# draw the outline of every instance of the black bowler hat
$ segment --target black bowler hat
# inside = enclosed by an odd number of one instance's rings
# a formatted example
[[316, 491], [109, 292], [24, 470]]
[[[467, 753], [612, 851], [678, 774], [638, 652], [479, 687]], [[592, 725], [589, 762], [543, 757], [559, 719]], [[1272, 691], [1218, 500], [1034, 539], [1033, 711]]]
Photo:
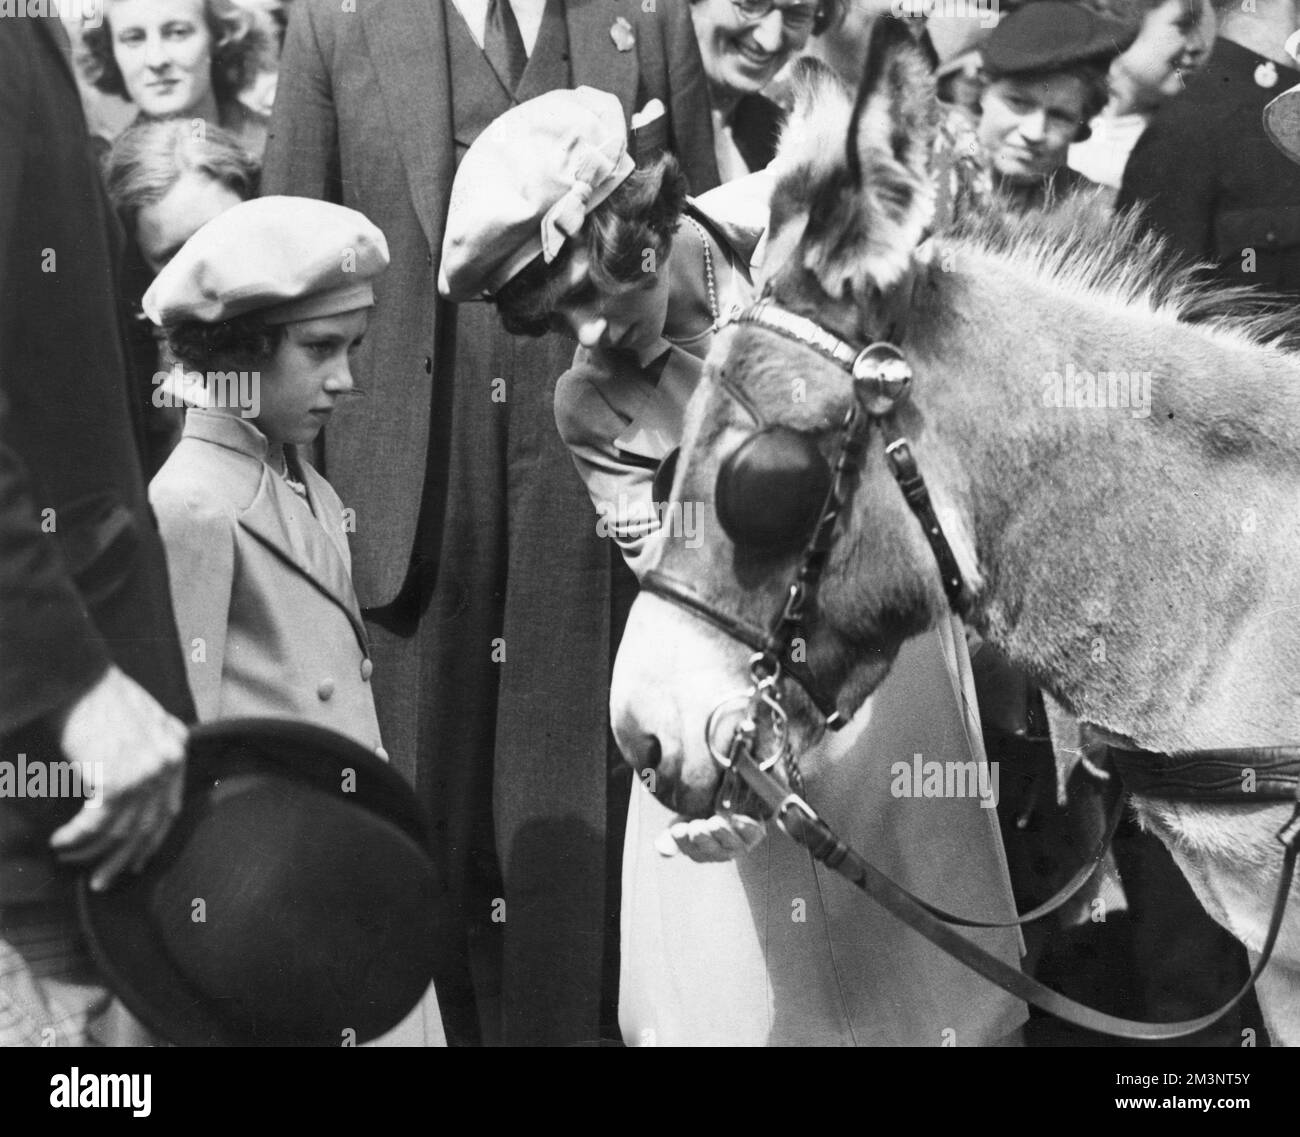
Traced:
[[157, 1035], [179, 1045], [338, 1044], [371, 1040], [395, 1026], [417, 1005], [432, 979], [439, 935], [438, 892], [418, 803], [404, 779], [366, 748], [321, 726], [288, 720], [236, 719], [194, 727], [187, 746], [186, 803], [164, 844], [141, 872], [99, 894], [82, 877], [79, 893], [80, 918], [98, 966], [129, 1010]]
[[990, 75], [1009, 75], [1051, 71], [1089, 62], [1103, 68], [1131, 44], [1134, 34], [1120, 25], [1078, 4], [1057, 0], [1033, 0], [1009, 15], [995, 26], [979, 47], [984, 68]]

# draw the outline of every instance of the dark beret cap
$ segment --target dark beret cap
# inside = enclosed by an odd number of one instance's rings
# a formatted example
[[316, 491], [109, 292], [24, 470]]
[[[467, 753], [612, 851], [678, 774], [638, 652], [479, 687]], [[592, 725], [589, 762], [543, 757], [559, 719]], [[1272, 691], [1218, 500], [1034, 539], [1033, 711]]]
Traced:
[[1035, 0], [1012, 12], [992, 30], [980, 47], [984, 68], [991, 76], [1059, 70], [1083, 63], [1105, 66], [1130, 44], [1132, 32], [1079, 4], [1055, 0]]

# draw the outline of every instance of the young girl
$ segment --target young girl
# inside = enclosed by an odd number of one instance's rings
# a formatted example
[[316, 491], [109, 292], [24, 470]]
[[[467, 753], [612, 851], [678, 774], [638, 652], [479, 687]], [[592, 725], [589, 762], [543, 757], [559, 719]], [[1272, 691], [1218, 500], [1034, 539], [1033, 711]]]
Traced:
[[[372, 280], [389, 264], [384, 235], [359, 212], [309, 199], [270, 197], [235, 205], [198, 230], [159, 274], [142, 300], [147, 316], [166, 330], [169, 348], [186, 370], [181, 387], [198, 405], [187, 411], [183, 438], [151, 483], [149, 497], [158, 519], [188, 675], [200, 721], [249, 715], [313, 721], [355, 739], [384, 757], [372, 691], [373, 663], [351, 577], [348, 538], [353, 521], [329, 483], [298, 455], [312, 444], [343, 398], [354, 392], [348, 356], [364, 336], [373, 300]], [[432, 986], [422, 1006], [382, 1042], [442, 1042], [441, 1022]]]

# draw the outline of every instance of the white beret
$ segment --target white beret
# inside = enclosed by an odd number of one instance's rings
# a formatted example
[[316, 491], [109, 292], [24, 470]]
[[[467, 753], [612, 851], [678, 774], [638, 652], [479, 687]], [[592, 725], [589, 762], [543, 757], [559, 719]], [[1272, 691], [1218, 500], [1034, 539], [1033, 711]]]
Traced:
[[588, 87], [548, 92], [511, 109], [492, 122], [474, 142], [460, 163], [452, 189], [440, 265], [439, 288], [443, 296], [458, 302], [493, 293], [541, 254], [548, 263], [557, 256], [565, 240], [578, 232], [589, 213], [609, 196], [633, 171], [635, 164], [628, 150], [628, 136], [621, 103], [616, 96]]
[[214, 323], [257, 310], [271, 325], [316, 318], [373, 305], [372, 280], [388, 266], [389, 254], [384, 234], [359, 211], [309, 198], [274, 196], [243, 202], [218, 215], [195, 232], [161, 271], [143, 297], [142, 307], [153, 324], [169, 325], [188, 320]]

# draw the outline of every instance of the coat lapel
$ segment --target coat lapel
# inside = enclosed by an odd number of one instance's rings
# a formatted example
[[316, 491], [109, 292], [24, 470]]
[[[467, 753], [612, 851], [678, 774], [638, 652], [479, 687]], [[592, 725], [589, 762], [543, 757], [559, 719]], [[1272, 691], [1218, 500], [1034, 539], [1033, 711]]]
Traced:
[[[307, 504], [267, 469], [263, 468], [260, 484], [253, 502], [239, 517], [239, 524], [344, 611], [352, 624], [362, 648], [367, 650], [367, 638], [347, 565], [326, 526], [333, 523], [329, 516], [315, 517]], [[318, 476], [310, 482], [318, 510], [325, 496], [317, 491]], [[341, 533], [342, 517], [334, 517], [339, 524]]]
[[373, 0], [360, 6], [364, 32], [407, 175], [408, 183], [419, 221], [435, 257], [439, 255], [445, 222], [446, 194], [454, 175], [454, 158], [451, 86], [446, 60], [447, 28], [443, 0]]
[[567, 0], [566, 13], [574, 87], [589, 86], [617, 95], [624, 108], [625, 119], [629, 117], [638, 109], [634, 104], [637, 96], [639, 72], [636, 48], [619, 52], [610, 31], [618, 15], [618, 6], [609, 4], [602, 0]]
[[679, 443], [682, 435], [684, 409], [697, 384], [702, 368], [702, 362], [683, 349], [673, 345], [658, 382], [653, 388], [639, 381], [629, 384], [629, 392], [637, 400], [631, 423], [613, 440], [617, 449], [632, 458], [658, 463]]

